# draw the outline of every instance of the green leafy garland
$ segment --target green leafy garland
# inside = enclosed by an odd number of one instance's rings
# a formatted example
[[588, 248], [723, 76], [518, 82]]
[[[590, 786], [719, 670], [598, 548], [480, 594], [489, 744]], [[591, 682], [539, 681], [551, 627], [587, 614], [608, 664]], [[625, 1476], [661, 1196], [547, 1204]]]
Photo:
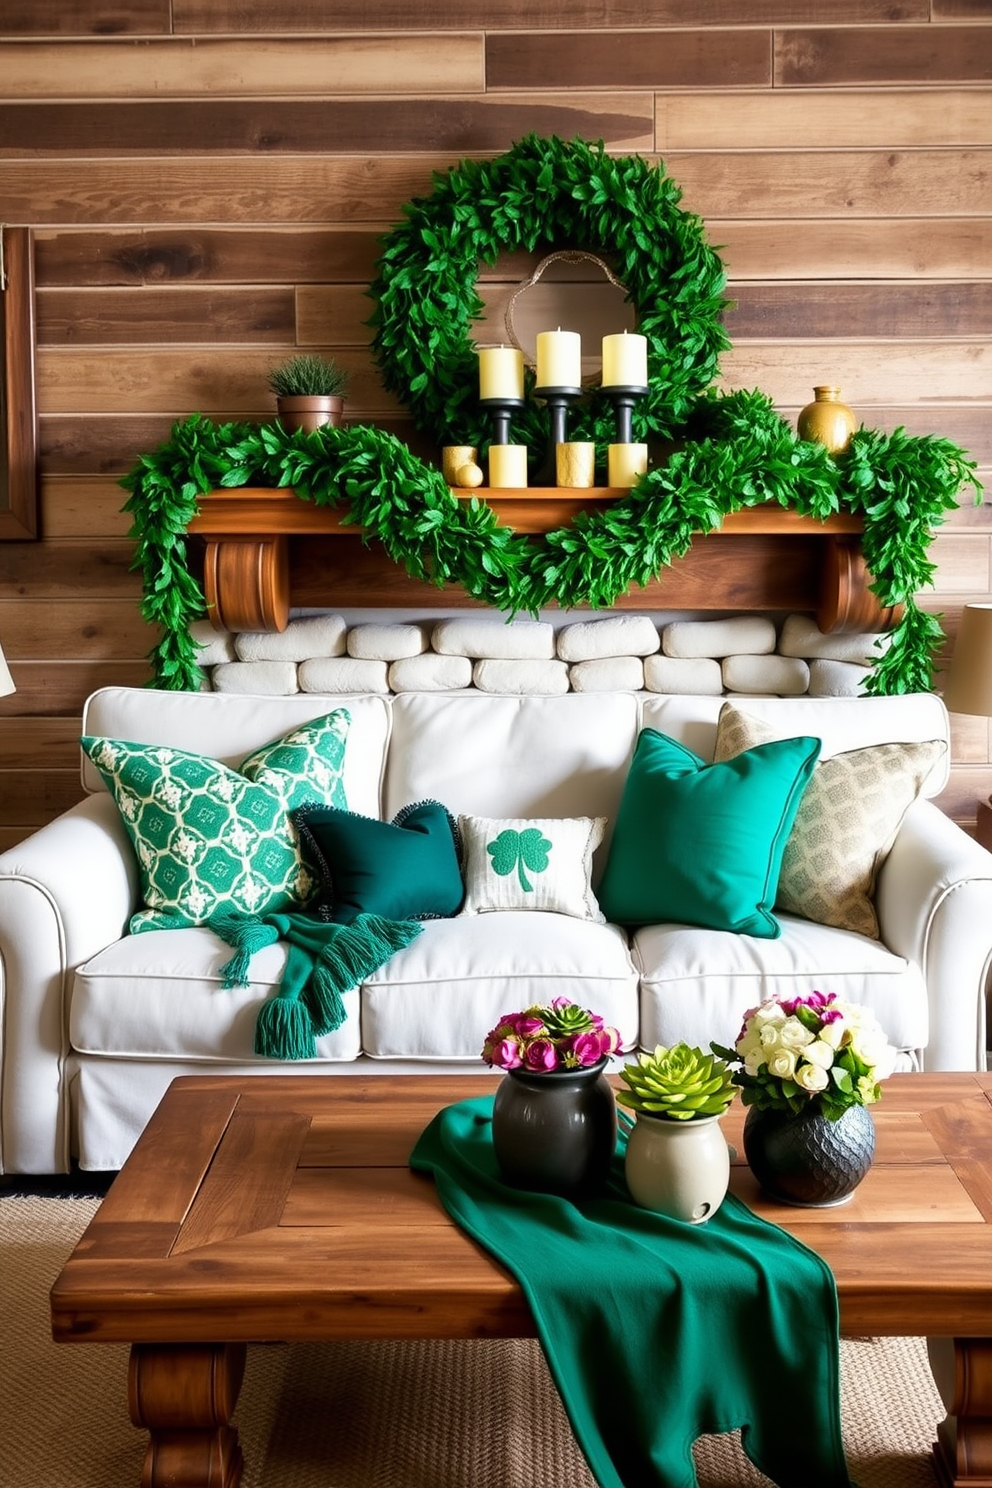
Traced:
[[341, 509], [411, 575], [433, 584], [460, 583], [474, 598], [503, 613], [536, 612], [551, 605], [607, 609], [633, 585], [642, 586], [688, 549], [695, 533], [712, 531], [728, 513], [769, 501], [821, 520], [839, 510], [861, 513], [865, 524], [863, 547], [881, 605], [904, 604], [905, 610], [867, 684], [873, 694], [925, 690], [930, 686], [930, 651], [942, 638], [937, 620], [917, 608], [913, 594], [929, 583], [934, 569], [926, 554], [930, 536], [966, 482], [976, 486], [973, 463], [947, 440], [860, 430], [846, 455], [836, 461], [820, 446], [798, 440], [762, 393], [743, 393], [702, 401], [693, 420], [697, 436], [641, 480], [629, 495], [538, 538], [513, 533], [483, 500], [457, 500], [438, 471], [425, 465], [398, 438], [369, 425], [288, 434], [277, 424], [215, 423], [197, 416], [175, 426], [169, 443], [141, 459], [125, 481], [144, 588], [143, 615], [164, 632], [152, 655], [160, 687], [195, 689], [202, 679], [188, 623], [207, 614], [202, 590], [188, 569], [187, 530], [201, 496], [218, 487], [292, 487], [301, 499]]
[[[340, 508], [412, 576], [440, 586], [452, 582], [497, 611], [535, 613], [547, 607], [607, 609], [633, 585], [643, 586], [727, 514], [768, 500], [820, 520], [842, 509], [864, 516], [863, 551], [880, 604], [906, 607], [866, 685], [875, 694], [928, 689], [932, 652], [943, 636], [936, 620], [918, 609], [913, 595], [932, 580], [929, 538], [966, 483], [980, 491], [973, 461], [947, 439], [860, 430], [840, 459], [797, 437], [762, 393], [713, 394], [718, 355], [729, 344], [720, 324], [724, 267], [703, 238], [701, 221], [678, 207], [680, 191], [662, 171], [635, 157], [612, 159], [598, 146], [529, 137], [494, 161], [466, 163], [436, 180], [433, 196], [408, 204], [405, 223], [387, 237], [375, 284], [374, 349], [386, 387], [402, 396], [418, 425], [443, 442], [486, 444], [487, 427], [477, 400], [477, 363], [467, 329], [484, 308], [475, 287], [479, 261], [493, 262], [503, 248], [565, 245], [611, 253], [649, 344], [649, 392], [635, 412], [634, 438], [677, 438], [680, 446], [623, 498], [536, 539], [502, 526], [484, 499], [457, 500], [437, 469], [425, 465], [400, 440], [370, 425], [287, 434], [279, 424], [214, 423], [197, 415], [174, 427], [170, 441], [140, 461], [124, 480], [144, 583], [143, 615], [164, 632], [152, 654], [158, 686], [196, 689], [202, 678], [188, 624], [206, 614], [204, 595], [188, 567], [186, 531], [202, 496], [221, 486], [293, 487], [301, 499]], [[572, 437], [606, 445], [613, 436], [613, 412], [596, 395], [569, 414]], [[512, 428], [511, 438], [543, 451], [548, 434], [546, 415], [530, 400]]]
[[[701, 219], [679, 207], [681, 191], [668, 175], [637, 156], [610, 158], [603, 146], [531, 135], [494, 160], [471, 161], [434, 178], [433, 195], [407, 204], [404, 222], [387, 236], [370, 293], [375, 302], [373, 350], [386, 388], [400, 396], [418, 427], [442, 444], [488, 444], [488, 423], [478, 404], [478, 355], [468, 332], [485, 307], [476, 290], [480, 263], [493, 264], [503, 251], [578, 247], [608, 257], [637, 312], [638, 330], [648, 341], [649, 390], [634, 411], [634, 438], [673, 436], [717, 375], [719, 353], [730, 346], [719, 317], [726, 305], [724, 264], [705, 238]], [[615, 435], [613, 405], [598, 391], [569, 412], [570, 437], [605, 447]], [[525, 407], [511, 424], [511, 439], [538, 455], [547, 444], [548, 412], [533, 400], [534, 372], [525, 369]]]

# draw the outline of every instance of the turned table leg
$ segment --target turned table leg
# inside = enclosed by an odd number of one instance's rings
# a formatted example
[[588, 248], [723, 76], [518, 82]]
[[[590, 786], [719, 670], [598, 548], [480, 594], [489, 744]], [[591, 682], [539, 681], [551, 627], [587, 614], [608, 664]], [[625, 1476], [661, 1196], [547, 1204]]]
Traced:
[[933, 1448], [935, 1469], [941, 1488], [992, 1488], [992, 1339], [955, 1338], [950, 1339], [930, 1338], [928, 1350], [935, 1381], [948, 1414], [938, 1427], [938, 1438]]
[[142, 1474], [142, 1488], [235, 1488], [241, 1477], [243, 1460], [236, 1429], [229, 1424], [244, 1375], [246, 1348], [244, 1344], [137, 1344], [132, 1346], [129, 1363], [128, 1402], [132, 1423], [151, 1432]]

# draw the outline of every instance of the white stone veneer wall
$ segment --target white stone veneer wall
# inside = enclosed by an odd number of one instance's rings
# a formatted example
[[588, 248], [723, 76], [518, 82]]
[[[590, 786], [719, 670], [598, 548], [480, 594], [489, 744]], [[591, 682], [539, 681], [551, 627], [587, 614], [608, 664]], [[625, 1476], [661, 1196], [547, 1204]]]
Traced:
[[381, 693], [475, 690], [493, 693], [554, 695], [571, 691], [617, 691], [701, 694], [853, 696], [863, 692], [870, 659], [879, 655], [887, 637], [874, 634], [823, 634], [808, 615], [791, 614], [779, 628], [769, 617], [746, 615], [717, 619], [659, 621], [647, 615], [627, 614], [577, 621], [516, 620], [508, 623], [489, 614], [399, 623], [379, 620], [351, 623], [341, 614], [322, 614], [293, 618], [283, 633], [218, 633], [205, 621], [192, 627], [209, 687], [216, 691], [259, 694], [324, 693]]

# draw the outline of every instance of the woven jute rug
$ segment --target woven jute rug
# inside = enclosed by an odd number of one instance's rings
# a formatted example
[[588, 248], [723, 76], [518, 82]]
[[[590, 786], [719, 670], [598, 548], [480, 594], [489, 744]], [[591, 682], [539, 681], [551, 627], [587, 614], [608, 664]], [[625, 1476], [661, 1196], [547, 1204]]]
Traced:
[[[536, 1341], [501, 1341], [269, 1345], [251, 1348], [236, 1416], [246, 1460], [245, 1488], [596, 1488], [574, 1439]], [[126, 1410], [127, 1346], [52, 1343], [47, 1291], [99, 1202], [94, 1199], [14, 1198], [0, 1198], [0, 1484], [23, 1488], [138, 1488], [145, 1436], [130, 1425]], [[861, 1488], [935, 1488], [928, 1454], [942, 1410], [921, 1339], [842, 1342], [842, 1404], [844, 1435], [852, 1475]], [[704, 1438], [695, 1448], [700, 1488], [767, 1488], [768, 1482], [743, 1457], [736, 1435]], [[715, 1322], [714, 1351], [719, 1354], [719, 1325]]]

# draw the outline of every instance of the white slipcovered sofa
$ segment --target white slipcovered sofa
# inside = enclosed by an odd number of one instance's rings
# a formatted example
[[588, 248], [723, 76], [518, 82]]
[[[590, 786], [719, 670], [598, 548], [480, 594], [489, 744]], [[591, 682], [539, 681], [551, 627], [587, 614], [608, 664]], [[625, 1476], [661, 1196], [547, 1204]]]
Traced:
[[[137, 862], [116, 804], [87, 758], [84, 801], [0, 858], [0, 1150], [4, 1173], [65, 1172], [73, 1156], [87, 1169], [118, 1168], [171, 1079], [182, 1073], [482, 1072], [482, 1039], [503, 1012], [564, 993], [618, 1025], [628, 1049], [676, 1042], [733, 1041], [744, 1011], [766, 995], [828, 989], [874, 1008], [905, 1067], [941, 1070], [984, 1068], [986, 979], [992, 954], [992, 858], [925, 798], [910, 807], [879, 873], [876, 895], [881, 940], [781, 913], [782, 937], [770, 940], [674, 923], [630, 930], [560, 914], [511, 912], [437, 919], [348, 998], [345, 1023], [318, 1041], [316, 1060], [286, 1065], [256, 1059], [251, 1041], [258, 1007], [279, 983], [285, 948], [277, 942], [256, 954], [250, 986], [227, 990], [217, 972], [232, 952], [206, 927], [128, 935], [128, 920], [140, 904]], [[262, 697], [112, 688], [93, 694], [85, 708], [82, 733], [180, 747], [237, 766], [246, 754], [298, 724], [344, 705], [351, 715], [344, 779], [350, 810], [387, 820], [408, 803], [434, 798], [455, 812], [494, 818], [602, 816], [613, 824], [639, 731], [651, 727], [711, 759], [721, 697], [602, 693], [515, 697], [479, 693]], [[880, 699], [738, 698], [778, 739], [810, 734], [822, 739], [821, 758], [879, 743], [947, 739], [947, 717], [939, 698], [930, 694]], [[947, 783], [946, 755], [924, 783], [923, 796], [933, 796]], [[600, 874], [610, 843], [610, 824], [595, 867]]]

